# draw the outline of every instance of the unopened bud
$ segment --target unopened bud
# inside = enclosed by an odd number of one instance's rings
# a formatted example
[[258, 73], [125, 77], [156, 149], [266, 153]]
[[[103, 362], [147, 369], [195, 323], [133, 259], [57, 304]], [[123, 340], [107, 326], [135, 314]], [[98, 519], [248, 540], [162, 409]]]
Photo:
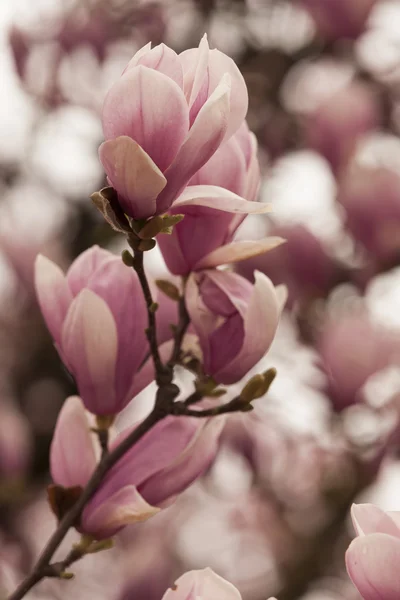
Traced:
[[163, 280], [159, 279], [155, 281], [155, 282], [158, 288], [168, 297], [172, 300], [177, 301], [181, 300], [180, 299], [180, 293], [176, 285], [171, 282], [167, 280]]
[[122, 260], [125, 265], [129, 267], [133, 267], [134, 263], [134, 260], [132, 254], [126, 249], [122, 251], [121, 256]]
[[244, 402], [249, 403], [254, 400], [260, 398], [266, 394], [276, 376], [276, 369], [272, 368], [262, 374], [258, 374], [252, 377], [247, 383], [241, 392], [240, 397]]
[[160, 232], [166, 234], [171, 234], [174, 226], [180, 222], [184, 218], [184, 214], [177, 214], [175, 215], [165, 215], [162, 217], [163, 223], [162, 227], [160, 231]]
[[152, 250], [155, 246], [156, 245], [156, 241], [153, 239], [144, 239], [146, 240], [141, 240], [138, 244], [138, 245], [137, 249], [143, 252], [146, 251]]

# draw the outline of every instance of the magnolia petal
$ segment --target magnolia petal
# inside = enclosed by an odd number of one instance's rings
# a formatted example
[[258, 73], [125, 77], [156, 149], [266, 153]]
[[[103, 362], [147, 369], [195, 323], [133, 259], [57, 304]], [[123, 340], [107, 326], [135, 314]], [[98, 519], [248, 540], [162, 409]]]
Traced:
[[372, 504], [353, 504], [351, 508], [351, 516], [357, 535], [364, 536], [373, 533], [383, 533], [395, 536], [396, 537], [400, 537], [400, 531], [391, 517], [378, 507]]
[[239, 195], [250, 199], [245, 193], [248, 186], [247, 181], [248, 177], [247, 175], [245, 155], [235, 135], [221, 145], [215, 153], [207, 162], [191, 179], [189, 185], [199, 185], [203, 184], [220, 186]]
[[209, 54], [209, 48], [207, 34], [204, 34], [200, 42], [199, 47], [187, 50], [179, 54], [180, 61], [183, 67], [184, 77], [184, 88], [185, 96], [189, 106], [192, 107], [206, 78]]
[[281, 307], [274, 287], [269, 278], [259, 271], [255, 271], [255, 283], [251, 299], [248, 305], [244, 322], [245, 333], [242, 348], [233, 360], [214, 375], [216, 380], [222, 383], [229, 384], [238, 381], [242, 377], [265, 355], [273, 341], [279, 321]]
[[59, 414], [52, 441], [50, 452], [50, 469], [53, 480], [56, 484], [66, 487], [85, 486], [95, 469], [97, 461], [94, 443], [94, 436], [90, 431], [87, 415], [81, 399], [75, 395], [66, 400]]
[[213, 461], [217, 452], [219, 436], [225, 423], [225, 417], [217, 417], [205, 422], [199, 423], [197, 431], [189, 445], [186, 448], [172, 463], [155, 474], [141, 487], [141, 493], [153, 504], [159, 506], [184, 490], [199, 477], [200, 477]]
[[138, 65], [141, 58], [150, 51], [151, 51], [151, 42], [149, 42], [146, 44], [136, 52], [128, 64], [123, 72], [124, 73], [128, 70]]
[[239, 592], [233, 585], [216, 574], [209, 568], [202, 570], [187, 572], [176, 581], [174, 587], [168, 590], [161, 600], [193, 600], [197, 599], [212, 600], [216, 599], [221, 600], [241, 600], [241, 596]]
[[105, 301], [96, 294], [90, 290], [84, 288], [72, 302], [63, 326], [61, 345], [68, 366], [76, 379], [83, 402], [88, 409], [95, 414], [102, 415], [109, 415], [119, 411], [115, 404], [115, 371], [118, 347], [117, 328], [112, 314]]
[[143, 53], [139, 56], [135, 55], [135, 64], [132, 59], [128, 65], [128, 70], [135, 66], [142, 65], [144, 66], [162, 73], [174, 81], [183, 90], [183, 69], [179, 58], [175, 51], [170, 48], [163, 43], [162, 43]]
[[374, 533], [372, 534], [356, 538], [350, 545], [346, 553], [346, 565], [348, 573], [364, 600], [398, 600], [400, 596], [400, 578], [399, 574], [400, 554], [400, 539], [383, 533]]
[[42, 255], [38, 255], [35, 262], [35, 286], [39, 304], [48, 328], [53, 338], [58, 345], [60, 344], [62, 327], [69, 307], [72, 301], [72, 295], [64, 274], [60, 268], [50, 260]]
[[111, 259], [115, 258], [113, 254], [102, 248], [97, 245], [95, 245], [81, 253], [72, 264], [69, 269], [66, 276], [67, 281], [73, 295], [76, 296], [83, 288], [87, 286], [91, 278], [101, 266], [103, 264]]
[[196, 270], [213, 268], [223, 264], [228, 264], [234, 262], [238, 262], [264, 253], [280, 245], [286, 241], [282, 238], [278, 237], [269, 237], [264, 240], [256, 241], [242, 241], [234, 242], [218, 248], [200, 260], [195, 266]]
[[110, 537], [116, 533], [123, 527], [127, 525], [145, 521], [158, 513], [160, 509], [149, 504], [145, 500], [137, 490], [134, 485], [127, 485], [116, 492], [98, 506], [96, 506], [96, 495], [84, 510], [81, 522], [81, 529], [86, 533], [93, 535], [99, 539]]
[[166, 185], [166, 179], [163, 174], [147, 153], [132, 139], [126, 136], [121, 136], [105, 142], [99, 147], [99, 157], [111, 184], [117, 191], [119, 195], [119, 202], [126, 213], [135, 218], [145, 218], [155, 214], [157, 205], [156, 198]]
[[229, 111], [230, 83], [228, 76], [222, 80], [220, 84], [201, 109], [186, 139], [173, 162], [165, 173], [168, 183], [158, 199], [158, 212], [165, 212], [180, 193], [184, 187], [194, 174], [207, 162], [217, 149], [223, 140], [227, 127]]
[[245, 214], [262, 214], [270, 212], [273, 209], [271, 204], [249, 201], [222, 187], [211, 185], [192, 185], [187, 187], [182, 193], [174, 202], [171, 208], [178, 212], [181, 207], [190, 206], [202, 206], [212, 208], [226, 212]]
[[163, 173], [169, 167], [176, 156], [189, 130], [189, 122], [188, 107], [182, 89], [171, 79], [162, 73], [140, 65], [135, 68], [127, 70], [111, 88], [106, 97], [102, 113], [104, 136], [108, 140], [121, 136], [127, 136], [136, 141], [151, 158]]

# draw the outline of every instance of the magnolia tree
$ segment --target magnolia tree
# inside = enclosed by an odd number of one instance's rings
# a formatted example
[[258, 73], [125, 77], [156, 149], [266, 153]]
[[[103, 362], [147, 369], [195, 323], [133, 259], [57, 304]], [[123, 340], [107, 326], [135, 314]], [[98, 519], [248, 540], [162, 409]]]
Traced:
[[[124, 236], [131, 250], [124, 250], [121, 258], [95, 246], [82, 253], [65, 273], [46, 256], [37, 256], [35, 282], [40, 308], [63, 363], [75, 379], [80, 395], [67, 398], [57, 420], [50, 452], [52, 482], [48, 489], [49, 504], [59, 523], [33, 569], [9, 599], [18, 600], [45, 577], [71, 578], [69, 566], [86, 555], [110, 548], [113, 536], [127, 525], [149, 519], [165, 507], [206, 470], [216, 455], [220, 433], [227, 413], [252, 411], [252, 402], [266, 393], [275, 375], [274, 369], [249, 377], [248, 373], [267, 352], [274, 338], [286, 291], [273, 285], [266, 275], [257, 272], [254, 284], [223, 266], [270, 250], [284, 241], [277, 236], [259, 241], [232, 241], [234, 233], [247, 215], [269, 212], [271, 206], [257, 202], [259, 179], [256, 142], [245, 121], [248, 99], [244, 79], [232, 59], [217, 50], [210, 50], [205, 36], [198, 47], [178, 54], [163, 44], [152, 48], [149, 43], [137, 52], [105, 99], [102, 118], [105, 139], [98, 152], [110, 186], [92, 194], [93, 201], [111, 227]], [[163, 598], [240, 598], [239, 591], [208, 569], [183, 575]], [[154, 402], [144, 419], [115, 434], [112, 426], [117, 416], [153, 380], [157, 386]], [[158, 244], [172, 274], [180, 279], [152, 281], [144, 267], [144, 254]], [[71, 527], [82, 535], [63, 560], [54, 562], [52, 557]], [[174, 371], [177, 365], [192, 372], [193, 391], [182, 399]], [[229, 396], [229, 386], [242, 381], [240, 393]]]

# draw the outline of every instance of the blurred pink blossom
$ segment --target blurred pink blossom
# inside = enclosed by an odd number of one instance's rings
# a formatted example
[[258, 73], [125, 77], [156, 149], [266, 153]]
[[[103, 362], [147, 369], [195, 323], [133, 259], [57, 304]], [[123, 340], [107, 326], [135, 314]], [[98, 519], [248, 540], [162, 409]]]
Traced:
[[186, 288], [186, 298], [187, 308], [195, 331], [198, 336], [203, 356], [203, 364], [206, 375], [212, 375], [218, 383], [231, 384], [240, 380], [267, 352], [274, 338], [285, 296], [284, 288], [275, 288], [269, 279], [261, 273], [257, 272], [254, 286], [239, 275], [227, 271], [207, 270], [190, 276]]
[[360, 392], [362, 387], [371, 376], [391, 364], [399, 363], [400, 357], [400, 346], [396, 335], [379, 326], [372, 323], [367, 314], [361, 310], [357, 314], [353, 314], [333, 317], [326, 322], [322, 329], [318, 343], [318, 348], [322, 359], [323, 365], [328, 377], [330, 396], [333, 401], [336, 410], [340, 410], [360, 400]]
[[400, 255], [400, 177], [398, 173], [383, 167], [368, 168], [364, 167], [353, 167], [348, 170], [340, 182], [338, 198], [346, 213], [346, 225], [356, 240], [360, 242], [378, 262], [396, 260]]
[[305, 136], [308, 145], [326, 158], [336, 175], [345, 166], [354, 152], [360, 138], [365, 134], [378, 128], [380, 121], [380, 108], [376, 92], [366, 84], [358, 82], [352, 82], [321, 102], [307, 117], [305, 124]]
[[252, 282], [254, 270], [258, 270], [266, 274], [276, 285], [283, 283], [288, 287], [288, 300], [291, 305], [297, 301], [303, 302], [316, 297], [324, 297], [334, 285], [339, 273], [333, 259], [329, 256], [322, 243], [309, 229], [299, 224], [293, 225], [275, 225], [268, 231], [273, 237], [281, 238], [287, 241], [276, 252], [268, 253], [252, 257], [238, 264], [236, 270]]
[[99, 415], [111, 415], [117, 413], [152, 380], [153, 373], [149, 371], [146, 381], [141, 380], [138, 372], [148, 352], [148, 348], [144, 329], [147, 315], [145, 302], [136, 273], [124, 265], [121, 258], [95, 246], [87, 250], [76, 259], [65, 276], [59, 267], [43, 256], [37, 257], [35, 279], [39, 304], [48, 327], [62, 359], [74, 377], [86, 407], [92, 412]]
[[179, 55], [163, 44], [151, 49], [149, 43], [135, 54], [121, 77], [111, 88], [105, 100], [102, 115], [103, 129], [106, 140], [100, 147], [99, 154], [110, 183], [117, 190], [122, 208], [131, 218], [140, 219], [165, 212], [194, 175], [212, 156], [223, 141], [229, 139], [241, 125], [246, 115], [248, 101], [246, 85], [238, 68], [230, 58], [217, 50], [210, 50], [205, 35], [198, 48], [187, 50]]
[[343, 38], [348, 38], [355, 39], [364, 31], [367, 21], [372, 10], [378, 0], [300, 0], [301, 3], [310, 14], [314, 21], [319, 34], [323, 37], [332, 40]]

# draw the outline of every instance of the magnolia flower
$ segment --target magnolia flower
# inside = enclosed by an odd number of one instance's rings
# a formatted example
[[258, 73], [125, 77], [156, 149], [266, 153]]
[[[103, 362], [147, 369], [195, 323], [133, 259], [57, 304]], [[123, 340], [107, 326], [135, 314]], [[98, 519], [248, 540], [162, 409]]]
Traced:
[[99, 156], [111, 185], [117, 190], [120, 204], [126, 214], [136, 219], [141, 219], [165, 212], [194, 175], [212, 156], [224, 140], [228, 140], [242, 124], [247, 111], [248, 99], [246, 86], [242, 76], [232, 59], [217, 50], [210, 50], [205, 35], [196, 49], [187, 50], [179, 55], [163, 44], [152, 49], [149, 43], [134, 55], [121, 77], [110, 90], [105, 100], [102, 115], [103, 129], [106, 140], [100, 147]]
[[[78, 527], [79, 531], [100, 539], [111, 537], [126, 525], [148, 519], [156, 514], [194, 481], [209, 467], [217, 451], [217, 443], [224, 421], [224, 417], [214, 418], [206, 421], [202, 419], [167, 417], [152, 428], [112, 467], [93, 496], [84, 508]], [[51, 473], [54, 483], [66, 488], [84, 487], [94, 470], [98, 459], [98, 450], [88, 417], [80, 398], [75, 396], [67, 399], [59, 415], [51, 447], [50, 457]], [[137, 427], [137, 423], [119, 434], [110, 444], [110, 451], [115, 448]]]
[[162, 600], [195, 600], [241, 600], [241, 595], [237, 589], [230, 583], [215, 573], [209, 568], [201, 570], [188, 572], [183, 575], [176, 581], [174, 586], [165, 593]]
[[373, 89], [367, 85], [359, 82], [352, 82], [323, 101], [308, 115], [305, 125], [305, 136], [309, 146], [324, 156], [330, 164], [335, 174], [339, 173], [347, 163], [356, 150], [357, 144], [362, 137], [376, 129], [380, 123], [380, 109], [378, 97]]
[[124, 265], [120, 258], [98, 247], [94, 246], [79, 256], [70, 267], [66, 275], [51, 260], [39, 255], [35, 268], [35, 281], [39, 303], [45, 320], [62, 359], [74, 377], [85, 406], [96, 415], [112, 415], [117, 413], [152, 380], [153, 373], [146, 369], [138, 372], [148, 352], [145, 330], [147, 319], [146, 305], [136, 273]]
[[400, 248], [399, 234], [400, 230], [400, 177], [398, 173], [392, 170], [379, 166], [374, 168], [360, 167], [355, 167], [348, 170], [340, 183], [338, 198], [346, 213], [346, 226], [354, 237], [358, 241], [379, 261], [390, 261], [398, 259]]
[[207, 270], [200, 273], [193, 274], [189, 277], [186, 288], [186, 303], [194, 330], [198, 336], [203, 358], [203, 366], [206, 374], [212, 376], [218, 383], [232, 384], [238, 381], [265, 355], [274, 339], [285, 294], [284, 288], [275, 288], [269, 279], [262, 273], [256, 272], [254, 285], [239, 275], [227, 271]]
[[400, 512], [385, 512], [370, 503], [352, 506], [352, 519], [358, 537], [350, 544], [346, 554], [346, 564], [348, 572], [351, 578], [364, 600], [398, 600], [400, 596], [400, 579], [399, 575], [400, 553]]

